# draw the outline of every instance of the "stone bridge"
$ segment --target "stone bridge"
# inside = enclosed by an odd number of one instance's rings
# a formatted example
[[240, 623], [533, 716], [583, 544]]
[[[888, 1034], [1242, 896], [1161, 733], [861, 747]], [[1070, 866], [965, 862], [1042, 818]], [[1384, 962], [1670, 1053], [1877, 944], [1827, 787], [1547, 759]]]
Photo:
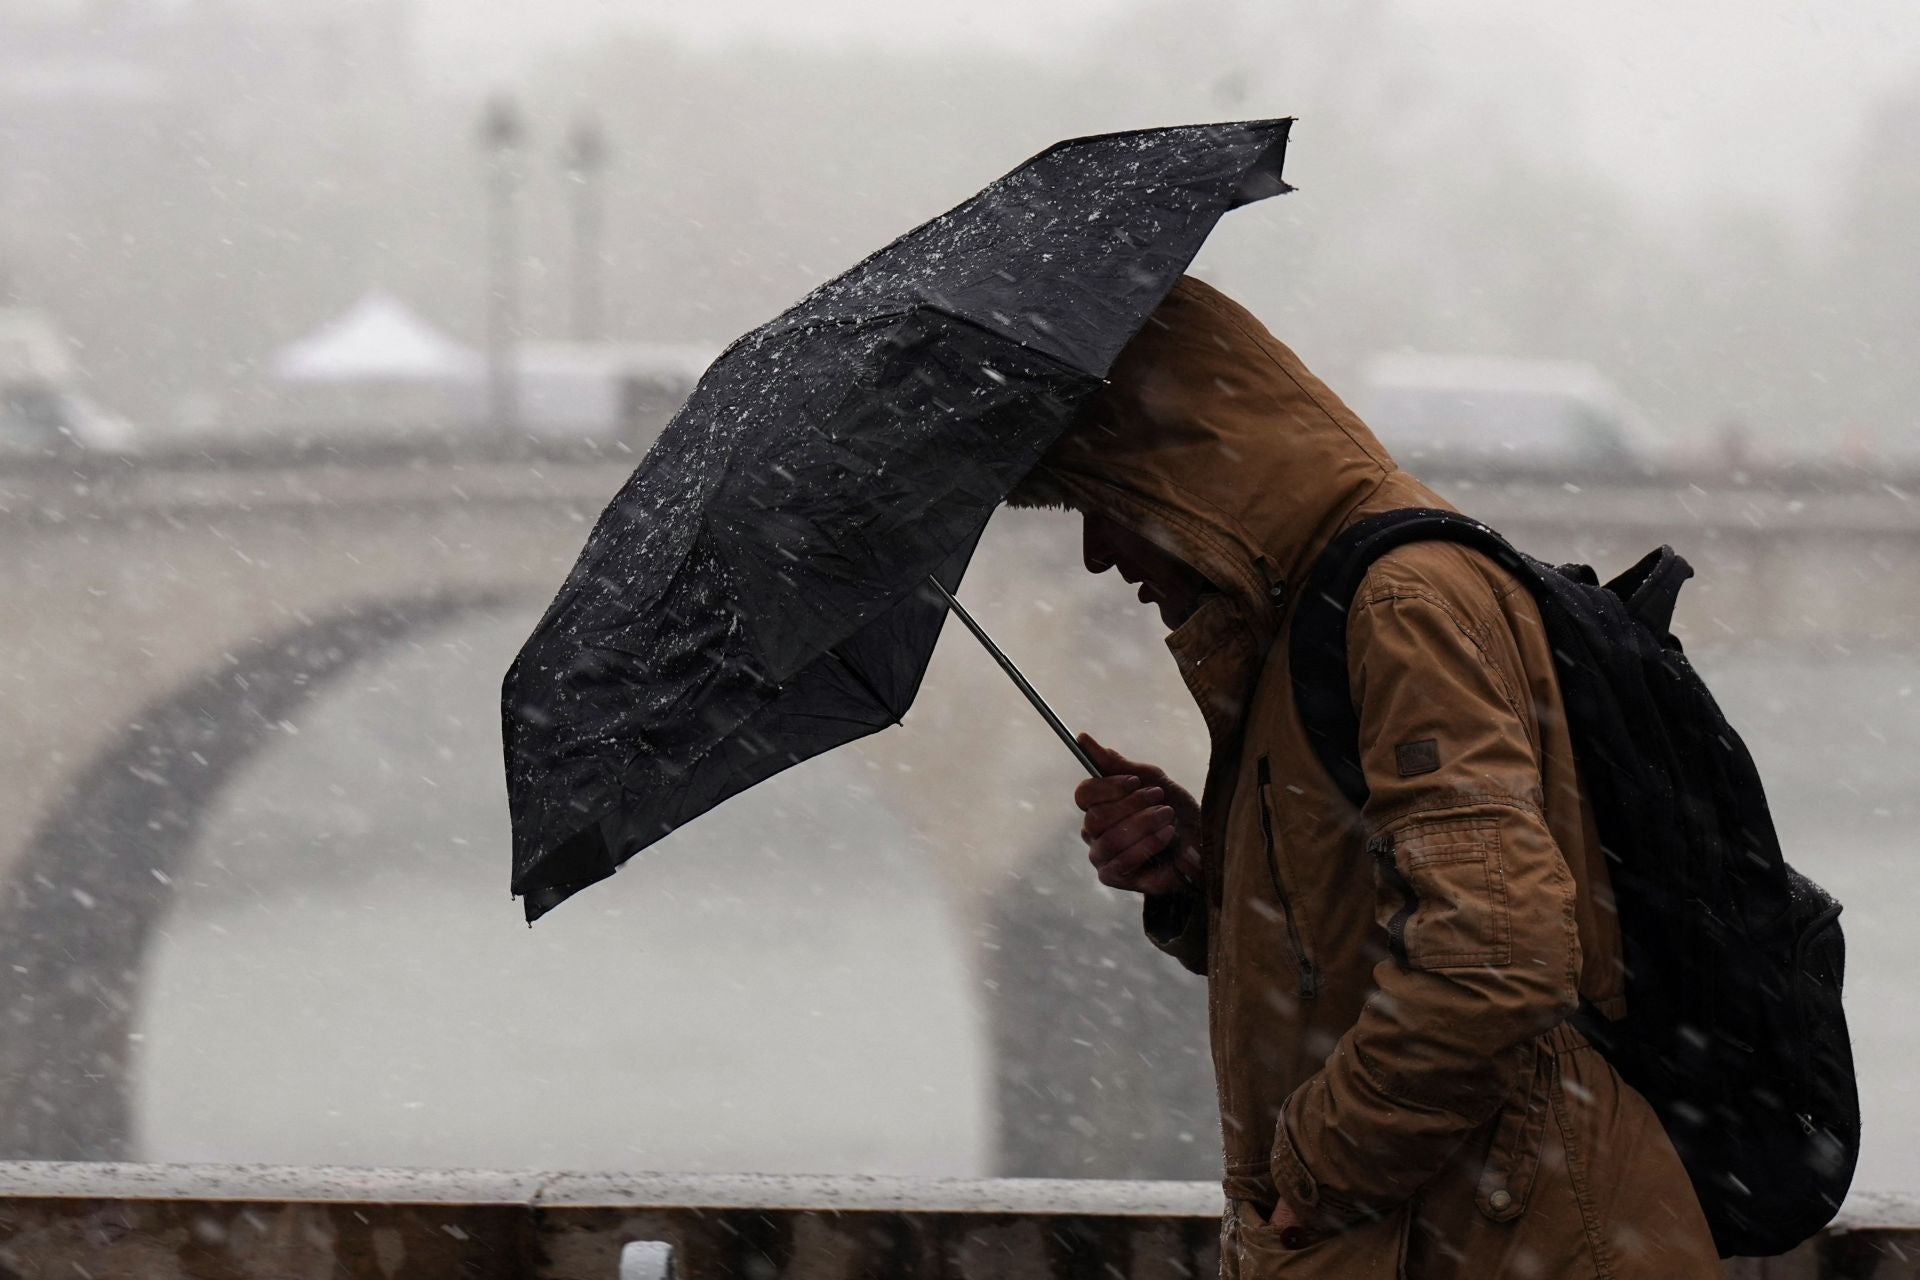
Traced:
[[[320, 457], [228, 465], [211, 458], [20, 467], [0, 474], [0, 778], [0, 1003], [10, 1030], [0, 1043], [0, 1157], [99, 1159], [126, 1155], [125, 1047], [146, 950], [207, 809], [245, 759], [285, 731], [291, 710], [379, 648], [477, 610], [537, 611], [562, 580], [596, 515], [629, 471], [634, 459], [439, 454]], [[1920, 577], [1908, 569], [1920, 547], [1920, 504], [1889, 485], [1750, 487], [1689, 481], [1588, 487], [1524, 481], [1445, 485], [1461, 504], [1545, 558], [1589, 560], [1611, 572], [1662, 540], [1678, 544], [1702, 573], [1682, 599], [1681, 630], [1690, 643], [1905, 645], [1920, 608]], [[1016, 652], [1073, 629], [1073, 611], [1090, 598], [1077, 575], [1075, 538], [1041, 513], [1003, 513], [976, 563], [976, 580], [1028, 575], [1068, 608], [1015, 623], [1007, 639]]]

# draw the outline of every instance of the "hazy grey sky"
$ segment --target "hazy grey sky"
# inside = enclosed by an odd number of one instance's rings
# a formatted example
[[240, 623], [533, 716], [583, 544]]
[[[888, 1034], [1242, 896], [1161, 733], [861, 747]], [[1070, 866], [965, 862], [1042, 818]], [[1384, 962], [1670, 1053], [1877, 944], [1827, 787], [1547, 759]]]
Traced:
[[[1443, 82], [1509, 96], [1523, 117], [1541, 97], [1577, 104], [1577, 120], [1531, 120], [1528, 132], [1544, 147], [1575, 150], [1606, 174], [1629, 181], [1653, 212], [1692, 207], [1707, 193], [1768, 197], [1808, 230], [1822, 226], [1865, 107], [1893, 85], [1920, 78], [1920, 6], [1906, 0], [1612, 0], [1608, 4], [1545, 5], [1533, 0], [1424, 0], [1389, 6], [1390, 22], [1431, 54], [1432, 71]], [[420, 0], [422, 53], [433, 77], [462, 88], [513, 79], [540, 54], [600, 39], [615, 31], [654, 29], [703, 46], [747, 40], [778, 44], [1005, 50], [1044, 63], [1071, 63], [1085, 56], [1090, 36], [1138, 6], [1127, 0], [807, 0]], [[1308, 0], [1188, 0], [1195, 31], [1256, 9], [1284, 11]], [[1214, 75], [1260, 59], [1261, 51], [1223, 37]], [[1302, 132], [1301, 174], [1311, 162], [1311, 113]]]

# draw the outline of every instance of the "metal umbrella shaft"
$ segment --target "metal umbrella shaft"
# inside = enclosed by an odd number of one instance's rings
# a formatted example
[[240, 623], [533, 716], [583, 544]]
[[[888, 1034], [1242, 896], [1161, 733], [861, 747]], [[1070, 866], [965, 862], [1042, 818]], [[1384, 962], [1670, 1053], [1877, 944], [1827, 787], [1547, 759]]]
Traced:
[[1104, 777], [1104, 773], [1087, 754], [1067, 727], [1019, 670], [951, 592], [932, 575], [927, 580], [1006, 673], [1092, 777]]
[[[1097, 778], [1107, 776], [1094, 763], [1064, 724], [1011, 661], [954, 596], [931, 575], [927, 579], [1043, 717], [1091, 776]], [[1171, 866], [1182, 883], [1191, 891], [1196, 885], [1195, 878], [1180, 866], [1175, 857], [1183, 842], [1177, 836], [1141, 864], [1141, 871]]]

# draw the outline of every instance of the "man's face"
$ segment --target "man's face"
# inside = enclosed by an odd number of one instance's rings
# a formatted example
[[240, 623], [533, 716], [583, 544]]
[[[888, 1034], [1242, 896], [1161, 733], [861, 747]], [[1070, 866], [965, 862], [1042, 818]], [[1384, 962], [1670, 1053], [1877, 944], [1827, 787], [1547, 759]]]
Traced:
[[1086, 570], [1098, 574], [1115, 567], [1128, 583], [1139, 583], [1139, 600], [1157, 605], [1164, 624], [1171, 630], [1185, 622], [1197, 608], [1202, 594], [1210, 588], [1208, 580], [1159, 544], [1100, 514], [1083, 514], [1083, 554]]

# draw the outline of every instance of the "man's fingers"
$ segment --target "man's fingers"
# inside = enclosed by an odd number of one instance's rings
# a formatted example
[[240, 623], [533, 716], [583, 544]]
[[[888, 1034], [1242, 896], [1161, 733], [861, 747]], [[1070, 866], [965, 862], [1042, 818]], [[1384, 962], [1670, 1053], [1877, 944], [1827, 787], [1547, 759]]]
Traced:
[[[1105, 776], [1083, 780], [1077, 784], [1073, 798], [1084, 815], [1081, 833], [1101, 882], [1110, 887], [1138, 892], [1173, 892], [1186, 884], [1180, 871], [1192, 869], [1169, 862], [1149, 867], [1149, 863], [1177, 840], [1178, 820], [1175, 808], [1165, 802], [1171, 793], [1185, 798], [1157, 766], [1131, 760], [1094, 739], [1091, 734], [1081, 733], [1076, 739]], [[1183, 863], [1198, 862], [1191, 849], [1182, 846], [1178, 854]]]
[[1175, 829], [1170, 819], [1165, 826], [1158, 827], [1130, 844], [1099, 867], [1099, 879], [1110, 887], [1126, 889], [1136, 888], [1140, 871], [1154, 856], [1162, 851], [1174, 839]]
[[1157, 787], [1142, 787], [1112, 802], [1096, 805], [1086, 810], [1081, 831], [1082, 840], [1089, 842], [1098, 839], [1113, 826], [1145, 808], [1163, 803], [1165, 799], [1164, 789]]
[[1120, 820], [1098, 834], [1090, 841], [1090, 857], [1097, 865], [1109, 860], [1140, 839], [1164, 826], [1177, 825], [1174, 811], [1168, 806], [1161, 805], [1151, 807]]
[[1124, 774], [1097, 778], [1087, 778], [1077, 784], [1074, 793], [1075, 804], [1084, 811], [1098, 805], [1111, 803], [1137, 790], [1141, 785], [1141, 780], [1135, 775]]
[[1089, 843], [1089, 858], [1096, 867], [1103, 867], [1143, 840], [1162, 829], [1172, 830], [1177, 826], [1173, 810], [1167, 806], [1154, 806], [1114, 824]]

